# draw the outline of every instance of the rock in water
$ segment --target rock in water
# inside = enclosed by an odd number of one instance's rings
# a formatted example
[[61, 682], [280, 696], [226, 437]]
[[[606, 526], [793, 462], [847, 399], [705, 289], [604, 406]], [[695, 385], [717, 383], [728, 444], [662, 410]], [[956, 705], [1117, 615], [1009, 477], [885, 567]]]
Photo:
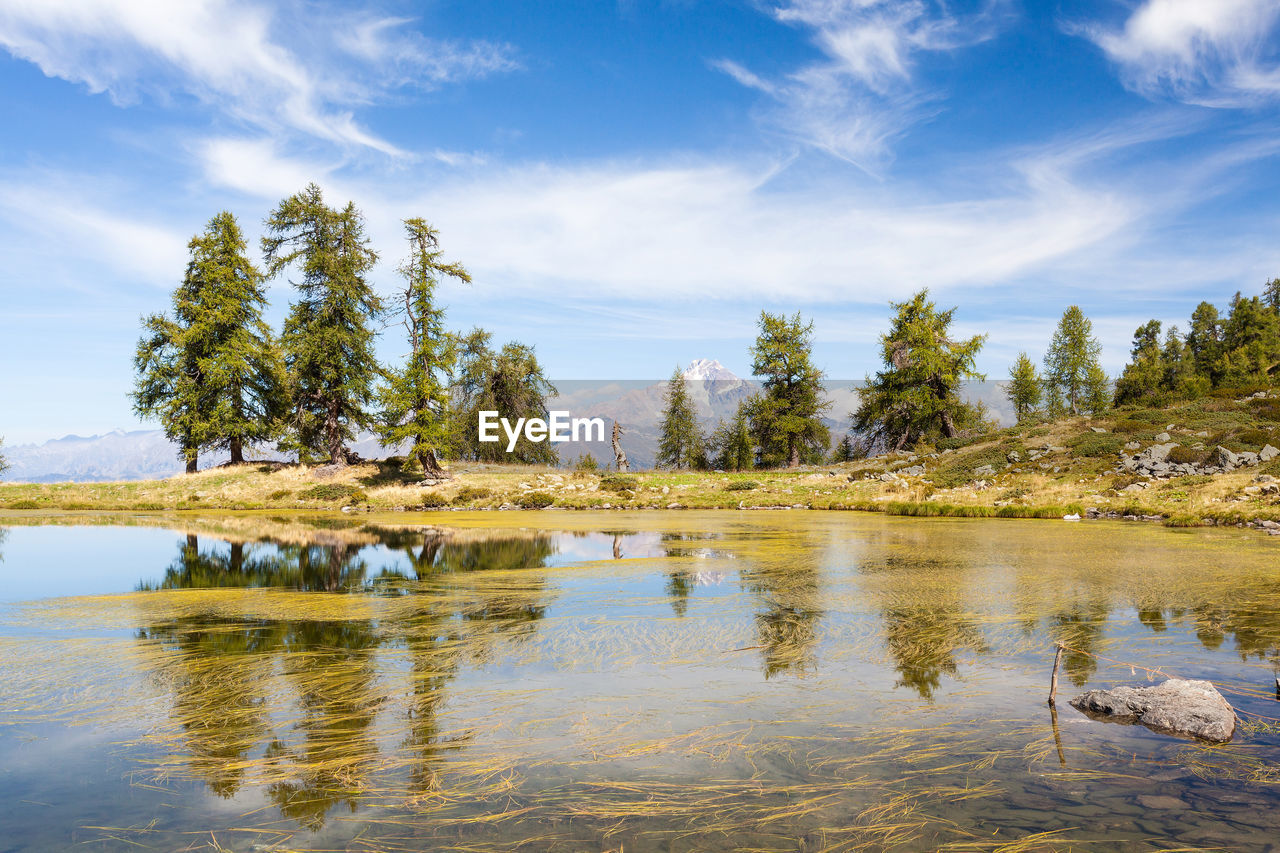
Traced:
[[1070, 701], [1071, 706], [1093, 718], [1131, 723], [1137, 722], [1157, 732], [1185, 737], [1192, 737], [1223, 744], [1232, 738], [1235, 726], [1235, 711], [1210, 682], [1201, 680], [1170, 679], [1158, 685], [1146, 687], [1119, 687], [1112, 690], [1090, 691]]

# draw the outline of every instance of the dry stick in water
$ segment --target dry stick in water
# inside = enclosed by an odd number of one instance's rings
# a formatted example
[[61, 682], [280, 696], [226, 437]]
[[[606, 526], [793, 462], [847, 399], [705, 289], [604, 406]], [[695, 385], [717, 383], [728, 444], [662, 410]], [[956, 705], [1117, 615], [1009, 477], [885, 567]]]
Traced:
[[1058, 675], [1064, 648], [1063, 643], [1057, 643], [1055, 659], [1051, 680], [1051, 686], [1048, 703], [1052, 708], [1056, 703], [1056, 694], [1058, 682]]

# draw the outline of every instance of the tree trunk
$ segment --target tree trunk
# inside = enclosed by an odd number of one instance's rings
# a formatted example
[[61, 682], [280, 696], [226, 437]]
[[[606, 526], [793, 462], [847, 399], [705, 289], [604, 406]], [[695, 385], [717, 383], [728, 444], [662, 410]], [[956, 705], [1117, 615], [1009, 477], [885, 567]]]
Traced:
[[424, 472], [428, 477], [437, 479], [448, 478], [448, 474], [439, 463], [438, 459], [433, 448], [425, 447], [420, 447], [417, 452], [417, 457], [423, 468]]
[[620, 444], [620, 438], [623, 433], [622, 427], [615, 420], [612, 430], [612, 446], [618, 471], [624, 473], [629, 472], [629, 463], [627, 457]]
[[956, 438], [958, 432], [952, 419], [950, 413], [944, 410], [941, 414], [942, 429], [945, 437], [950, 438]]
[[229, 570], [237, 574], [241, 573], [243, 569], [244, 547], [243, 543], [232, 543], [230, 551]]
[[244, 464], [242, 440], [240, 437], [233, 437], [230, 441], [230, 464]]
[[789, 444], [788, 468], [797, 468], [800, 464], [800, 456], [798, 443], [793, 440]]
[[186, 474], [193, 474], [198, 472], [198, 453], [196, 452], [188, 451], [186, 459]]
[[327, 448], [330, 455], [330, 464], [341, 465], [346, 463], [341, 433], [339, 426], [337, 401], [331, 401], [327, 408], [325, 428], [326, 432]]

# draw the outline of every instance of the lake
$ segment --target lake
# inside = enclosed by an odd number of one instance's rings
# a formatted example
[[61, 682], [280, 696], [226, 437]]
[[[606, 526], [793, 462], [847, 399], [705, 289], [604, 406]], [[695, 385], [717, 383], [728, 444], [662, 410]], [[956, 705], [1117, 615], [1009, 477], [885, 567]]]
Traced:
[[[0, 850], [403, 850], [706, 851], [1275, 849], [1280, 846], [1280, 539], [1237, 530], [1183, 530], [1117, 522], [916, 519], [838, 512], [544, 512], [311, 515], [276, 514], [0, 516]], [[1065, 703], [1084, 689], [1160, 680], [1165, 674], [1213, 680], [1241, 714], [1234, 742], [1218, 747], [1085, 718]], [[1056, 713], [1045, 704], [1056, 641], [1067, 645]]]

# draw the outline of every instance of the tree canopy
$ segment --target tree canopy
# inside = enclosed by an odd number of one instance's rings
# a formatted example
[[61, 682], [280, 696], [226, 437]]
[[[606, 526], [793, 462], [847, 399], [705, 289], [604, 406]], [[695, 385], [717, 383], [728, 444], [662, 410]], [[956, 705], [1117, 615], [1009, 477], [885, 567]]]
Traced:
[[189, 242], [190, 255], [184, 279], [172, 296], [172, 315], [154, 314], [143, 319], [144, 332], [135, 352], [136, 383], [132, 397], [137, 415], [158, 418], [168, 438], [178, 444], [189, 472], [196, 470], [200, 450], [229, 448], [232, 462], [242, 462], [244, 445], [277, 437], [286, 405], [284, 372], [280, 354], [263, 314], [267, 303], [263, 275], [245, 255], [246, 244], [234, 217], [225, 211], [212, 218], [203, 232]]
[[1033, 362], [1025, 352], [1021, 352], [1010, 370], [1010, 377], [1005, 390], [1006, 396], [1014, 408], [1016, 417], [1019, 423], [1025, 423], [1035, 414], [1043, 396], [1042, 381]]
[[967, 378], [983, 378], [975, 370], [975, 359], [987, 337], [983, 334], [964, 340], [951, 340], [949, 329], [956, 308], [939, 312], [924, 288], [904, 303], [889, 303], [896, 313], [889, 331], [880, 337], [884, 369], [866, 380], [857, 411], [852, 414], [855, 429], [866, 435], [870, 444], [900, 449], [914, 442], [936, 436], [955, 437], [963, 426], [975, 418], [976, 411], [961, 400], [959, 394], [960, 382]]
[[1098, 361], [1102, 346], [1092, 334], [1092, 324], [1078, 306], [1072, 305], [1067, 308], [1059, 322], [1044, 360], [1045, 366], [1044, 380], [1050, 403], [1050, 414], [1082, 414], [1100, 399], [1094, 394], [1099, 386], [1098, 379], [1101, 370]]
[[805, 323], [798, 311], [792, 318], [762, 312], [759, 319], [759, 333], [751, 350], [753, 375], [764, 378], [762, 390], [750, 403], [748, 412], [754, 437], [767, 463], [783, 463], [790, 467], [799, 466], [803, 456], [821, 459], [830, 443], [829, 432], [821, 418], [831, 405], [822, 399], [824, 374], [811, 361], [813, 323]]
[[458, 415], [454, 423], [453, 446], [458, 457], [493, 462], [516, 462], [530, 464], [555, 464], [559, 457], [550, 442], [533, 442], [521, 433], [513, 452], [506, 453], [506, 442], [480, 442], [478, 432], [479, 411], [494, 411], [514, 425], [520, 418], [546, 418], [548, 413], [547, 399], [558, 392], [555, 387], [544, 375], [533, 348], [518, 342], [508, 342], [497, 352], [491, 346], [492, 334], [477, 327], [459, 340], [459, 364], [452, 392]]
[[703, 467], [705, 457], [702, 438], [694, 406], [688, 393], [687, 383], [681, 371], [677, 366], [668, 383], [664, 400], [665, 405], [659, 429], [659, 442], [655, 464], [661, 467], [676, 468], [690, 468]]
[[261, 239], [268, 273], [272, 278], [295, 263], [302, 277], [293, 284], [298, 295], [284, 324], [281, 338], [293, 406], [290, 448], [298, 451], [301, 459], [320, 457], [334, 463], [346, 462], [345, 442], [354, 438], [356, 431], [374, 425], [372, 404], [379, 367], [374, 351], [375, 323], [384, 306], [365, 277], [379, 257], [369, 246], [363, 217], [350, 201], [341, 211], [326, 206], [320, 188], [313, 183], [301, 192], [282, 200], [266, 222], [267, 234]]

